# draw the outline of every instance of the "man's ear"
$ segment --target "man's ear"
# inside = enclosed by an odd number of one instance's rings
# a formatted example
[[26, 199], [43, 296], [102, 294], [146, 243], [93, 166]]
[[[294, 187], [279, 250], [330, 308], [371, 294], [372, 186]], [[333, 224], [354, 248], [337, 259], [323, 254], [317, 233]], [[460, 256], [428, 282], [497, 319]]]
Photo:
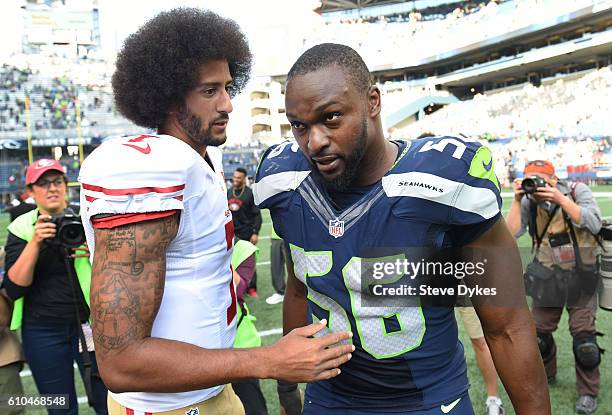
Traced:
[[368, 113], [371, 118], [377, 117], [380, 113], [381, 109], [381, 94], [379, 88], [375, 85], [371, 85], [368, 91]]

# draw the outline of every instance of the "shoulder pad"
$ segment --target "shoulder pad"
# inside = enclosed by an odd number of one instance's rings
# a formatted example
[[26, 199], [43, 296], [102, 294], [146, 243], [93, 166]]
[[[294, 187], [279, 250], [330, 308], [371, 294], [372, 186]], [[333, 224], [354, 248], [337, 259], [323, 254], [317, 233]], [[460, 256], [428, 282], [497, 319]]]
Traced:
[[[413, 141], [406, 155], [411, 169], [426, 173], [435, 174], [450, 180], [475, 183], [485, 180], [499, 191], [500, 187], [494, 171], [494, 165], [491, 152], [488, 147], [482, 145], [478, 140], [464, 136], [435, 136]], [[472, 179], [480, 179], [475, 181]]]
[[294, 140], [289, 140], [285, 142], [269, 147], [263, 155], [257, 170], [255, 183], [253, 187], [254, 198], [256, 204], [263, 208], [272, 208], [277, 195], [295, 190], [311, 172], [311, 167]]
[[173, 137], [140, 135], [136, 137], [123, 137], [106, 142], [91, 153], [84, 162], [81, 168], [78, 179], [81, 184], [81, 200], [88, 202], [88, 215], [100, 213], [125, 213], [182, 209], [182, 200], [187, 180], [188, 173], [199, 156], [185, 143]]
[[488, 148], [480, 144], [477, 140], [466, 137], [437, 136], [412, 141], [410, 147], [400, 158], [387, 176], [383, 177], [383, 186], [388, 197], [404, 196], [422, 199], [436, 203], [440, 217], [444, 217], [447, 224], [464, 224], [475, 223], [497, 216], [501, 209], [500, 186], [495, 174], [492, 154]]

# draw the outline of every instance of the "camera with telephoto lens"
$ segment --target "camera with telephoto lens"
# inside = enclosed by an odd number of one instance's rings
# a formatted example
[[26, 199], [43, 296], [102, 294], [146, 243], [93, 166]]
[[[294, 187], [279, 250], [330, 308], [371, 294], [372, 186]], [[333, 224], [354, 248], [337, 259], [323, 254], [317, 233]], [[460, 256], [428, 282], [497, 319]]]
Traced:
[[521, 186], [523, 191], [527, 194], [532, 194], [536, 192], [538, 188], [546, 187], [547, 183], [544, 179], [538, 176], [534, 175], [526, 178], [522, 180]]
[[85, 232], [80, 218], [72, 209], [66, 208], [62, 214], [52, 216], [50, 222], [56, 224], [56, 235], [49, 243], [71, 249], [72, 248], [76, 248], [84, 244], [86, 240]]

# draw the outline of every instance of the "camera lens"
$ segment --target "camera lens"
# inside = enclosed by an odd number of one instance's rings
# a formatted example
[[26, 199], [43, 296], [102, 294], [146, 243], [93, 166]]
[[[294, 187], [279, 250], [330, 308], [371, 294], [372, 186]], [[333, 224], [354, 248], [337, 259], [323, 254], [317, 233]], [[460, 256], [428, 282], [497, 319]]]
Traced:
[[73, 222], [63, 224], [58, 234], [59, 239], [64, 246], [71, 248], [75, 248], [80, 246], [84, 243], [86, 239], [85, 235], [84, 230], [80, 222], [76, 221], [71, 221]]
[[530, 178], [526, 178], [522, 181], [521, 186], [525, 193], [529, 194], [537, 192], [536, 191], [538, 186], [534, 179]]

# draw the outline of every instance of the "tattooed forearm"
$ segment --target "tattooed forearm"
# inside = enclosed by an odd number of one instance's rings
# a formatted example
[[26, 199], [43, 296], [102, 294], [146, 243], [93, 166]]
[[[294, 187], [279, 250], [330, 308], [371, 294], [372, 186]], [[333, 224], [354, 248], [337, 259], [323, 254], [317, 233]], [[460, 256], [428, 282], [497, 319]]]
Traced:
[[111, 229], [95, 230], [95, 247], [91, 296], [94, 339], [97, 352], [101, 360], [111, 352], [120, 352], [130, 345], [150, 336], [151, 329], [163, 295], [166, 262], [165, 253], [168, 246], [176, 235], [178, 228], [178, 216], [174, 215], [170, 217]]

